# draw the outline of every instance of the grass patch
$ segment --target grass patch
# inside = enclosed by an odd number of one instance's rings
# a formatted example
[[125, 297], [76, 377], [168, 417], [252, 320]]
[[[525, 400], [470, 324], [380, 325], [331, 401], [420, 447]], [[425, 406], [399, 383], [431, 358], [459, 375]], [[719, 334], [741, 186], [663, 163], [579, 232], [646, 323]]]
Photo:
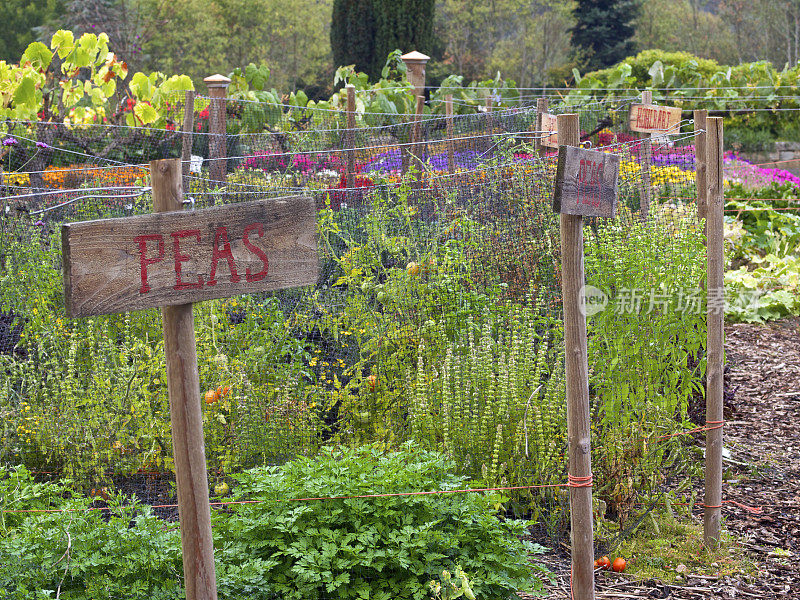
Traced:
[[723, 528], [720, 548], [712, 551], [704, 548], [702, 519], [684, 514], [672, 516], [666, 510], [654, 511], [642, 523], [634, 533], [620, 543], [610, 556], [612, 562], [616, 556], [621, 556], [627, 560], [626, 574], [643, 579], [655, 579], [669, 583], [680, 583], [686, 579], [678, 570], [679, 565], [686, 565], [685, 575], [721, 576], [754, 573], [757, 567], [742, 552], [737, 539]]

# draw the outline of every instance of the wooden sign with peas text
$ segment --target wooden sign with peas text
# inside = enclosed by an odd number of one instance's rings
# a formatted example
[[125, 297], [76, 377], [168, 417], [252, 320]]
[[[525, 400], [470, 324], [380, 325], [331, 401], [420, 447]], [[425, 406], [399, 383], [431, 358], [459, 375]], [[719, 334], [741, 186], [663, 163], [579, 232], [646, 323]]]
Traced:
[[292, 197], [234, 204], [193, 211], [166, 212], [62, 225], [62, 237], [66, 312], [72, 318], [191, 303], [203, 300], [316, 284], [318, 273], [318, 262], [315, 207], [312, 198]]
[[549, 113], [541, 113], [541, 128], [542, 132], [551, 132], [550, 135], [543, 136], [540, 142], [541, 146], [552, 148], [558, 148], [558, 137], [557, 116]]
[[555, 212], [564, 214], [601, 217], [615, 217], [618, 189], [619, 157], [615, 155], [571, 146], [561, 146], [559, 150], [554, 192], [553, 207]]
[[681, 108], [673, 107], [651, 105], [633, 104], [629, 114], [629, 126], [631, 131], [645, 133], [678, 133], [680, 124], [682, 111]]

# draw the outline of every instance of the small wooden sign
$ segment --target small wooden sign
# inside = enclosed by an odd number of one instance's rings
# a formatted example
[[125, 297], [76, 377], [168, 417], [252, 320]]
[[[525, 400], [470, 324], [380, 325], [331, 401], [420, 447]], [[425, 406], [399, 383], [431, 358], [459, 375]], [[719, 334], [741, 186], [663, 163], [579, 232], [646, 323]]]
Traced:
[[678, 133], [681, 119], [682, 109], [677, 107], [637, 104], [632, 104], [629, 116], [629, 126], [632, 131], [646, 133], [667, 133], [674, 134]]
[[553, 209], [558, 213], [574, 215], [604, 217], [615, 217], [618, 189], [619, 157], [615, 155], [571, 146], [560, 146], [559, 150], [554, 192]]
[[541, 113], [541, 132], [552, 132], [551, 134], [543, 137], [540, 142], [541, 146], [552, 148], [558, 148], [558, 137], [557, 116], [549, 113]]
[[315, 206], [312, 198], [292, 197], [234, 204], [193, 211], [157, 213], [121, 218], [91, 221], [62, 225], [62, 236], [66, 311], [71, 318], [191, 303], [198, 301], [313, 284], [318, 280], [318, 262]]

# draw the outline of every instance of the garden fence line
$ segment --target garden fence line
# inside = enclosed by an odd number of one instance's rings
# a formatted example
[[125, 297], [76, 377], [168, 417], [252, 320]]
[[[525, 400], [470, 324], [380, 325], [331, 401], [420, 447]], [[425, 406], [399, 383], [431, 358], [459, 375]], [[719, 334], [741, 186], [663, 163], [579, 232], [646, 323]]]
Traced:
[[[256, 464], [280, 464], [329, 444], [380, 443], [391, 449], [408, 440], [449, 456], [453, 471], [494, 490], [519, 491], [508, 502], [510, 512], [527, 516], [553, 540], [565, 535], [566, 500], [551, 488], [581, 485], [567, 482], [558, 221], [550, 206], [557, 155], [540, 144], [550, 132], [537, 128], [537, 108], [452, 117], [452, 132], [446, 132], [447, 118], [410, 120], [408, 115], [363, 115], [389, 122], [347, 128], [345, 115], [319, 111], [299, 131], [286, 119], [259, 133], [219, 136], [201, 116], [205, 99], [197, 96], [193, 123], [187, 132], [140, 131], [136, 150], [149, 157], [182, 156], [186, 166], [201, 165], [184, 183], [193, 208], [302, 193], [316, 198], [322, 267], [318, 284], [306, 289], [209, 302], [197, 307], [202, 385], [210, 392], [204, 410], [211, 483], [234, 482], [230, 475]], [[627, 104], [609, 101], [580, 112], [581, 130], [593, 147], [620, 155], [620, 209], [616, 221], [589, 220], [585, 226], [587, 282], [607, 295], [609, 311], [590, 316], [594, 481], [599, 545], [631, 531], [657, 502], [680, 489], [694, 469], [688, 445], [672, 434], [702, 421], [705, 319], [703, 290], [705, 255], [695, 201], [695, 131], [650, 144], [627, 129]], [[147, 492], [134, 475], [138, 469], [170, 470], [163, 371], [159, 365], [159, 316], [155, 311], [77, 321], [62, 318], [59, 227], [61, 222], [149, 213], [149, 178], [132, 156], [116, 158], [123, 166], [79, 167], [58, 163], [58, 138], [47, 142], [51, 163], [36, 171], [6, 169], [0, 265], [3, 278], [1, 343], [6, 373], [0, 399], [6, 422], [2, 458], [85, 478], [97, 490], [109, 471], [130, 472], [128, 492]], [[228, 101], [228, 118], [247, 119], [246, 108], [261, 104]], [[667, 376], [663, 358], [687, 367]], [[210, 168], [224, 161], [227, 172], [216, 180]], [[113, 193], [81, 200], [67, 196], [105, 191]], [[168, 487], [154, 483], [156, 502]], [[222, 136], [226, 141], [223, 155], [213, 144]], [[645, 196], [649, 202], [648, 219], [640, 215]], [[86, 412], [97, 413], [98, 422], [86, 424]], [[553, 115], [572, 109], [554, 105]], [[182, 142], [191, 137], [189, 156]], [[415, 160], [426, 168], [415, 174]]]

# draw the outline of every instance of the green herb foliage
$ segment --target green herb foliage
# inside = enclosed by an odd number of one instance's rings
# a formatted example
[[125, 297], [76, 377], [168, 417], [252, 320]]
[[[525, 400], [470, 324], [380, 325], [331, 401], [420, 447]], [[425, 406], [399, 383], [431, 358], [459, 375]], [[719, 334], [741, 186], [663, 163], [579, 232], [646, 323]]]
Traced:
[[[231, 514], [219, 513], [214, 516], [219, 555], [224, 562], [260, 560], [271, 567], [270, 587], [280, 598], [302, 600], [325, 598], [422, 599], [428, 595], [427, 583], [444, 569], [459, 565], [471, 574], [471, 584], [476, 596], [487, 600], [511, 598], [517, 590], [540, 590], [542, 570], [528, 563], [528, 553], [540, 549], [517, 539], [524, 531], [523, 522], [499, 519], [485, 495], [473, 493], [427, 494], [366, 498], [351, 497], [372, 494], [394, 494], [456, 490], [466, 487], [466, 480], [449, 474], [454, 465], [441, 454], [415, 449], [409, 442], [398, 452], [387, 453], [371, 446], [354, 449], [323, 449], [315, 459], [300, 458], [284, 466], [254, 469], [237, 476], [234, 499], [262, 503], [231, 505]], [[304, 497], [349, 497], [326, 500], [296, 500]]]
[[[499, 519], [484, 494], [466, 493], [327, 500], [293, 500], [297, 498], [461, 489], [466, 481], [448, 474], [451, 463], [440, 454], [415, 451], [408, 444], [400, 452], [386, 453], [374, 448], [343, 450], [324, 449], [316, 460], [299, 459], [280, 468], [262, 468], [240, 473], [234, 499], [262, 501], [213, 512], [217, 579], [220, 598], [276, 599], [353, 598], [425, 598], [429, 580], [444, 570], [461, 564], [468, 569], [476, 596], [489, 600], [510, 598], [519, 590], [539, 591], [546, 570], [529, 562], [529, 555], [543, 550], [518, 538], [525, 531], [522, 522]], [[0, 469], [0, 599], [32, 598], [158, 600], [183, 599], [179, 530], [154, 516], [149, 506], [110, 492], [107, 510], [90, 510], [89, 498], [75, 496], [67, 483], [52, 484], [36, 483], [26, 468]], [[54, 509], [66, 512], [4, 512]]]

